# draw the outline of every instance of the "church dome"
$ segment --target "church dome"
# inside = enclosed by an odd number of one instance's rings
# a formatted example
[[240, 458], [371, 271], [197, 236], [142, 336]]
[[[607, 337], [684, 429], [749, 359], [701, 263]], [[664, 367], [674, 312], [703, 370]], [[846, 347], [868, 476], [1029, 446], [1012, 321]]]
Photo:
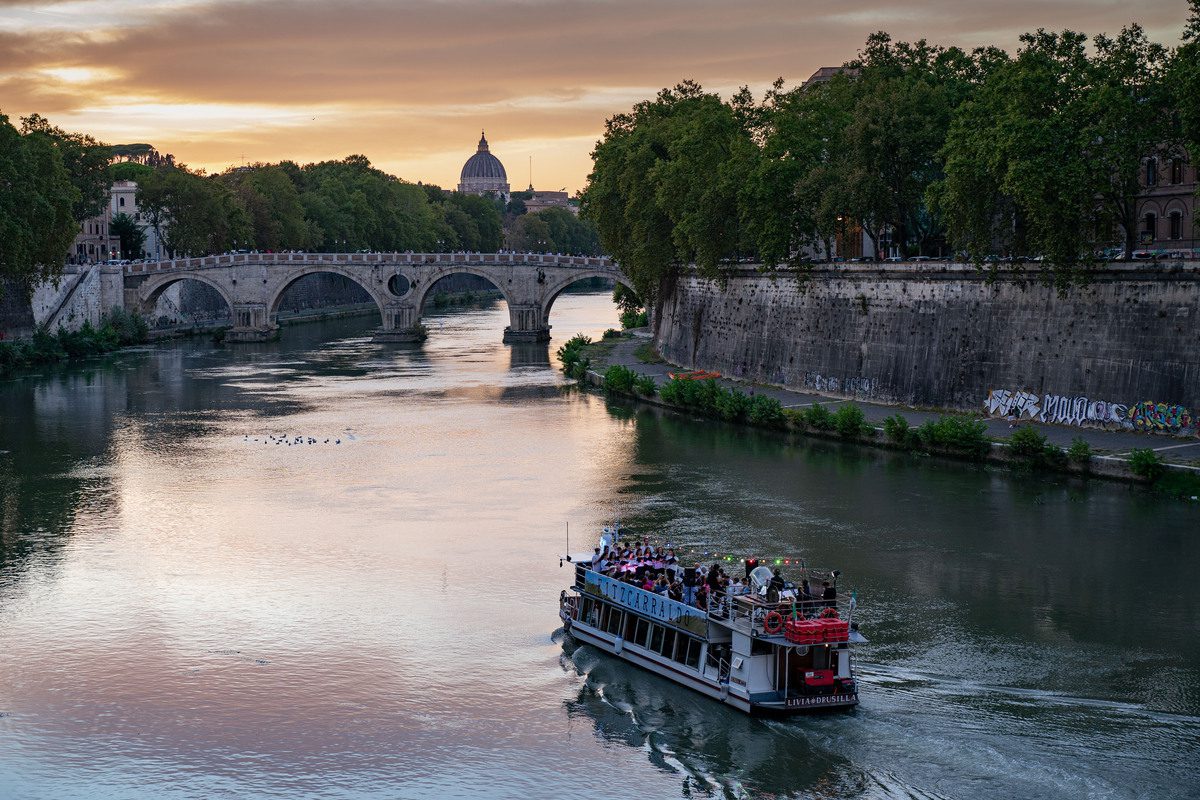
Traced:
[[459, 192], [480, 194], [488, 191], [506, 195], [510, 192], [505, 169], [499, 159], [491, 153], [485, 135], [481, 135], [477, 152], [466, 161], [461, 171], [459, 188]]

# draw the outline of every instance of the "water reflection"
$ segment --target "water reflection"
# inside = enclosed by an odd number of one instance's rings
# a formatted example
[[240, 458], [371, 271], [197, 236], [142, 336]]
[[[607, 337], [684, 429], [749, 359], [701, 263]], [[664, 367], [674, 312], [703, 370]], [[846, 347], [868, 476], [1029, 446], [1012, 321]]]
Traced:
[[[1178, 769], [1200, 757], [1200, 680], [1194, 571], [1199, 561], [1190, 508], [1149, 502], [1119, 486], [1078, 484], [801, 440], [793, 442], [565, 391], [550, 345], [503, 346], [504, 305], [493, 303], [430, 315], [431, 338], [417, 346], [372, 343], [368, 322], [342, 320], [288, 329], [279, 343], [215, 349], [205, 340], [174, 342], [0, 386], [0, 776], [0, 796], [74, 798], [177, 797], [414, 797], [921, 796], [982, 797], [1188, 794], [1196, 778]], [[575, 545], [614, 516], [637, 529], [660, 532], [696, 551], [789, 553], [841, 569], [864, 600], [863, 706], [852, 714], [776, 723], [750, 719], [556, 634], [556, 597], [568, 578], [556, 563], [569, 519]], [[617, 316], [607, 296], [563, 295], [553, 310], [559, 342], [579, 330], [597, 337]]]

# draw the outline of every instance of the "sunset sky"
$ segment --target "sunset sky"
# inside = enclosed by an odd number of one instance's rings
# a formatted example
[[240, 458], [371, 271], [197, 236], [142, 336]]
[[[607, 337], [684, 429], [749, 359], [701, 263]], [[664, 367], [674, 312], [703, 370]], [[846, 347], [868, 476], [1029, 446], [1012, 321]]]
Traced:
[[148, 142], [192, 166], [216, 172], [245, 161], [314, 161], [363, 152], [377, 166], [408, 179], [455, 186], [462, 163], [473, 151], [481, 128], [486, 128], [493, 152], [504, 162], [514, 189], [528, 184], [528, 158], [533, 157], [533, 183], [541, 189], [581, 189], [589, 170], [591, 150], [608, 116], [686, 77], [726, 93], [745, 83], [759, 92], [778, 76], [795, 85], [820, 66], [850, 59], [869, 33], [881, 29], [901, 38], [967, 46], [994, 43], [1012, 50], [1020, 33], [1040, 27], [1114, 33], [1126, 22], [1138, 21], [1159, 41], [1176, 45], [1187, 12], [1185, 0], [1146, 0], [1136, 4], [1106, 0], [916, 0], [906, 3], [860, 0], [814, 3], [798, 0], [336, 0], [329, 2], [162, 0], [0, 0], [0, 110], [13, 118], [37, 111], [62, 127], [90, 133], [110, 143]]

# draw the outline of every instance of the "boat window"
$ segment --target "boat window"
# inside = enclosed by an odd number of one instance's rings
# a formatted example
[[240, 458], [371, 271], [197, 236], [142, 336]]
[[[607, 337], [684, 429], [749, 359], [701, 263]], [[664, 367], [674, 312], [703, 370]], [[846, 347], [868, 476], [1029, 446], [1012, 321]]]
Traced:
[[664, 630], [662, 626], [654, 624], [652, 624], [649, 648], [657, 652], [661, 652], [662, 647]]
[[627, 641], [634, 640], [634, 636], [636, 631], [636, 627], [637, 615], [626, 611], [625, 616], [625, 622], [621, 636]]
[[581, 617], [585, 622], [593, 627], [598, 627], [599, 615], [599, 604], [591, 598], [584, 598], [582, 608]]
[[[686, 655], [683, 660], [686, 666], [695, 669], [699, 669], [701, 649], [701, 641], [687, 637], [687, 644]], [[681, 650], [683, 643], [681, 641]]]
[[754, 656], [771, 654], [775, 648], [770, 644], [757, 639], [752, 639], [751, 655]]
[[632, 640], [643, 647], [646, 646], [647, 635], [650, 625], [645, 619], [637, 618], [634, 636]]
[[664, 634], [661, 650], [658, 651], [667, 658], [673, 658], [673, 654], [676, 637], [676, 632], [671, 629], [667, 629]]
[[597, 602], [600, 608], [598, 629], [605, 630], [607, 629], [608, 620], [612, 610], [610, 605], [602, 602]]
[[608, 632], [612, 634], [619, 634], [621, 630], [624, 616], [622, 612], [615, 609], [611, 609], [606, 630]]

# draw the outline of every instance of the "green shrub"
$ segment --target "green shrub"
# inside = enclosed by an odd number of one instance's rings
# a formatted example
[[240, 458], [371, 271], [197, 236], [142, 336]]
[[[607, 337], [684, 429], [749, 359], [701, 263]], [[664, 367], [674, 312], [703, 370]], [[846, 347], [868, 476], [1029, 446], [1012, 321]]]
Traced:
[[634, 388], [637, 393], [646, 397], [653, 397], [657, 391], [657, 385], [654, 379], [649, 376], [639, 376], [635, 379]]
[[644, 310], [626, 310], [621, 312], [619, 317], [621, 325], [625, 329], [638, 328], [648, 326], [648, 313]]
[[737, 422], [745, 421], [748, 415], [751, 400], [747, 395], [736, 389], [721, 389], [714, 397], [714, 405], [719, 416], [726, 421]]
[[898, 413], [884, 419], [883, 424], [884, 434], [888, 441], [899, 446], [912, 448], [920, 444], [916, 429], [911, 426], [906, 418]]
[[761, 426], [778, 428], [784, 426], [785, 418], [780, 401], [775, 398], [760, 394], [753, 397], [749, 403], [748, 418], [752, 424]]
[[1159, 479], [1165, 471], [1164, 463], [1160, 456], [1152, 450], [1147, 448], [1139, 448], [1131, 451], [1128, 459], [1130, 469], [1134, 474], [1147, 480], [1153, 482]]
[[832, 430], [835, 424], [834, 415], [825, 407], [819, 403], [815, 403], [802, 411], [802, 420], [805, 425], [816, 430]]
[[622, 335], [621, 331], [611, 328], [606, 329], [602, 335], [602, 340], [607, 340], [616, 338], [620, 338]]
[[1093, 456], [1092, 448], [1085, 440], [1080, 437], [1075, 437], [1072, 442], [1066, 453], [1067, 457], [1070, 461], [1080, 465], [1086, 465], [1090, 462]]
[[862, 435], [868, 428], [863, 411], [856, 404], [850, 403], [840, 407], [833, 415], [834, 426], [841, 438], [854, 439]]
[[986, 435], [986, 423], [967, 416], [942, 416], [937, 420], [929, 420], [918, 429], [920, 443], [925, 448], [951, 451], [981, 459], [986, 455], [990, 448], [990, 444]]
[[[557, 352], [563, 371], [570, 377], [576, 377], [576, 367], [581, 361], [583, 348], [591, 344], [591, 339], [583, 334], [576, 334], [560, 347]], [[583, 373], [587, 372], [585, 366]]]
[[627, 393], [631, 393], [638, 377], [632, 370], [621, 365], [612, 365], [605, 371], [603, 379], [603, 388], [607, 391]]
[[1032, 461], [1041, 460], [1048, 446], [1046, 437], [1032, 426], [1021, 426], [1015, 431], [1008, 440], [1010, 452], [1015, 457]]

